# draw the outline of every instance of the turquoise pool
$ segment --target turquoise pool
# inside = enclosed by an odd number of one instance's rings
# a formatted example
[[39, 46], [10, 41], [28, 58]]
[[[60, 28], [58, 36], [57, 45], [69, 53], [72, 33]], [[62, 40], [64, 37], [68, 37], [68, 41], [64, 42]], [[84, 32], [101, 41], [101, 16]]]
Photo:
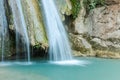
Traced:
[[8, 62], [3, 65], [4, 64], [0, 64], [0, 80], [120, 80], [120, 60], [107, 59], [93, 58], [77, 58], [75, 59], [79, 61], [77, 63], [73, 64], [70, 65], [70, 63], [66, 64], [62, 63], [53, 63], [45, 61], [41, 61], [37, 60], [38, 61], [34, 61], [30, 64], [27, 64], [23, 62]]

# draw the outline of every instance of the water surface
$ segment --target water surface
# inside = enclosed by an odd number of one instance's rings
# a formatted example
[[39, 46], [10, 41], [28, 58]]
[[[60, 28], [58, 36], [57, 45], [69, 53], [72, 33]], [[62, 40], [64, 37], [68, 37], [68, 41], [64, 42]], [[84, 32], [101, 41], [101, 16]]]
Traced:
[[24, 62], [12, 62], [5, 63], [9, 65], [5, 65], [0, 64], [0, 80], [120, 80], [120, 60], [105, 59], [93, 58], [77, 58], [75, 59], [80, 60], [80, 64], [79, 62], [75, 64], [69, 65], [71, 64], [64, 64], [52, 63], [45, 61], [33, 61], [32, 63], [28, 64]]

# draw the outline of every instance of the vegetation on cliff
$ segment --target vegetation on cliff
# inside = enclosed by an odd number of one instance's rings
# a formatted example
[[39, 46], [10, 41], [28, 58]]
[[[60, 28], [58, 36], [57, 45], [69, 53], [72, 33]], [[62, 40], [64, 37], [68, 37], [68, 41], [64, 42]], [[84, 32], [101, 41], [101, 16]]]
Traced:
[[82, 7], [81, 2], [84, 2], [82, 3], [86, 9], [86, 12], [89, 13], [89, 11], [95, 8], [100, 6], [104, 6], [105, 4], [105, 0], [70, 0], [72, 5], [72, 14], [73, 18], [76, 18], [79, 13], [79, 12], [81, 8]]
[[88, 12], [93, 9], [97, 7], [104, 6], [105, 4], [105, 0], [84, 0], [84, 5], [87, 11]]
[[71, 0], [72, 8], [72, 12], [73, 18], [76, 18], [80, 10], [80, 0]]

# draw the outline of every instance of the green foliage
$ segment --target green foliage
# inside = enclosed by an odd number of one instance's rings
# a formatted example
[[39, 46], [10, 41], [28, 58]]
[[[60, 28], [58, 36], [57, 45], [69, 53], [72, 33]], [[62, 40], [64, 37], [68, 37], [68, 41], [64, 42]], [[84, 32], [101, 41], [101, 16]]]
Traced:
[[76, 18], [80, 10], [80, 0], [71, 0], [72, 8], [72, 12], [73, 18]]
[[[105, 4], [105, 0], [83, 0], [83, 4], [87, 11], [88, 14], [89, 12], [89, 11], [95, 8], [100, 6], [104, 6]], [[80, 1], [82, 0], [70, 0], [72, 5], [72, 15], [74, 19], [77, 17], [81, 8]]]
[[104, 6], [105, 4], [105, 0], [84, 0], [84, 4], [86, 8], [86, 9], [88, 12], [93, 9], [100, 6]]
[[41, 46], [41, 44], [37, 43], [34, 47], [33, 45], [34, 48], [39, 49]]

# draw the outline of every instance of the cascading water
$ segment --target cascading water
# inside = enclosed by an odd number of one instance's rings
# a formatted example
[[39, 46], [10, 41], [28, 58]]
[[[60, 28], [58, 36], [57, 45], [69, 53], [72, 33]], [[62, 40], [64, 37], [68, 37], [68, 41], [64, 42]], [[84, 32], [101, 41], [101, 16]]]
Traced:
[[4, 55], [5, 51], [5, 44], [6, 44], [8, 43], [5, 43], [6, 41], [7, 34], [8, 30], [8, 26], [6, 17], [5, 13], [4, 0], [1, 0], [0, 3], [0, 35], [1, 49], [1, 55], [2, 53], [1, 57], [1, 61], [4, 62], [4, 57], [5, 53]]
[[[27, 61], [30, 62], [30, 45], [27, 31], [27, 27], [25, 21], [23, 12], [21, 2], [21, 0], [10, 0], [10, 4], [12, 9], [13, 17], [14, 24], [16, 31], [16, 47], [17, 59], [20, 57], [17, 55], [21, 54], [18, 52], [20, 52], [20, 48], [23, 47], [25, 51], [27, 54], [24, 55], [27, 57]], [[22, 40], [19, 39], [23, 38], [22, 39]], [[21, 45], [22, 43], [22, 46]]]
[[50, 60], [57, 61], [68, 61], [72, 59], [71, 51], [69, 43], [65, 29], [63, 25], [60, 17], [55, 5], [54, 0], [41, 0], [43, 7], [45, 19], [46, 29], [48, 35], [49, 43], [50, 47], [49, 45], [49, 52]]

